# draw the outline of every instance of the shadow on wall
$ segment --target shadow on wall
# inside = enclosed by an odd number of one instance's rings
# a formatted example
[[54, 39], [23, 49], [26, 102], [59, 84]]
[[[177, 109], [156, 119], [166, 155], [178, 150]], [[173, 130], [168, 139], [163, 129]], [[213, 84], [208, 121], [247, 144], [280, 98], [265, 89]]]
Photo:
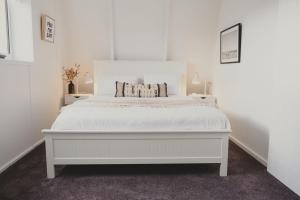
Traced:
[[231, 135], [235, 138], [236, 138], [251, 151], [252, 151], [264, 161], [267, 162], [268, 158], [269, 142], [269, 129], [265, 126], [262, 125], [262, 124], [255, 121], [250, 118], [247, 118], [240, 115], [225, 111], [225, 112], [229, 119], [231, 124], [232, 130], [233, 131]]

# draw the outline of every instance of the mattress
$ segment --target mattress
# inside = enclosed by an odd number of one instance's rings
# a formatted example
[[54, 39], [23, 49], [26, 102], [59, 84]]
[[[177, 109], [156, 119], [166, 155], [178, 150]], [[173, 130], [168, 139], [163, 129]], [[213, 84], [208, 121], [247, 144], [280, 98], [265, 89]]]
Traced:
[[52, 130], [74, 130], [127, 131], [170, 131], [174, 130], [178, 131], [191, 130], [199, 131], [230, 130], [230, 123], [226, 115], [217, 108], [214, 101], [197, 99], [193, 99], [192, 97], [183, 97], [155, 98], [120, 98], [101, 96], [78, 101], [70, 105], [63, 108], [52, 126]]

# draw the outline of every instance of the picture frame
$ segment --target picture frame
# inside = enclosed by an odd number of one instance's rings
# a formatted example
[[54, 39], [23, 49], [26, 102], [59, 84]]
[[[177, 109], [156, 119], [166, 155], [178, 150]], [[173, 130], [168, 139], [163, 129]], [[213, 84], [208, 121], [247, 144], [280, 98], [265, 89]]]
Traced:
[[53, 43], [54, 43], [55, 29], [55, 20], [47, 15], [42, 15], [41, 18], [41, 39], [48, 42]]
[[239, 23], [226, 29], [220, 32], [220, 62], [221, 64], [225, 64], [240, 63], [241, 61], [241, 50], [242, 32], [242, 25], [243, 24]]

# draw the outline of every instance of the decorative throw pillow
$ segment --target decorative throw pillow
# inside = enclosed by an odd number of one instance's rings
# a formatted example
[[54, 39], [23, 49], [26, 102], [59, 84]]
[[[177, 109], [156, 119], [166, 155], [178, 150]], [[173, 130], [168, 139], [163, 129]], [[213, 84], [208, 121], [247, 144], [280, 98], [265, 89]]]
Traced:
[[147, 84], [148, 85], [143, 85], [143, 87], [139, 88], [139, 97], [142, 98], [153, 98], [158, 97], [158, 91], [157, 87], [158, 89], [157, 85], [153, 85]]
[[124, 92], [124, 97], [139, 97], [139, 89], [143, 87], [143, 85], [139, 84], [135, 84], [125, 83]]
[[157, 88], [158, 92], [158, 97], [168, 97], [168, 94], [167, 83], [162, 83], [164, 84], [157, 84], [158, 90]]
[[[127, 97], [155, 97], [157, 96], [157, 89], [155, 88], [151, 89], [151, 86], [146, 85], [142, 84], [135, 84], [125, 83], [124, 92], [124, 96]], [[156, 92], [154, 91], [155, 89], [156, 91]], [[156, 93], [156, 96], [155, 95]]]
[[144, 75], [144, 82], [147, 83], [152, 84], [163, 83], [167, 83], [168, 85], [168, 96], [169, 94], [174, 95], [178, 95], [182, 92], [179, 91], [183, 88], [181, 88], [182, 78], [183, 78], [182, 75], [181, 75], [169, 73], [167, 74], [148, 74]]
[[122, 82], [116, 81], [116, 90], [115, 97], [136, 97], [145, 98], [164, 97], [168, 97], [167, 87], [167, 83], [159, 84], [145, 84], [147, 85], [141, 84], [135, 84]]
[[124, 94], [125, 82], [121, 82], [117, 81], [115, 83], [116, 86], [115, 97], [124, 97]]

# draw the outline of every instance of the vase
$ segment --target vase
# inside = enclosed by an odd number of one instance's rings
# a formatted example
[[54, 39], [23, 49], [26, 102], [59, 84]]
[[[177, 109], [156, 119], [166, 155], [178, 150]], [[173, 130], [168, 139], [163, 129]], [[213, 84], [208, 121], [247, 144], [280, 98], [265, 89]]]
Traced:
[[71, 94], [75, 94], [75, 87], [72, 81], [70, 81], [68, 85], [68, 93]]

